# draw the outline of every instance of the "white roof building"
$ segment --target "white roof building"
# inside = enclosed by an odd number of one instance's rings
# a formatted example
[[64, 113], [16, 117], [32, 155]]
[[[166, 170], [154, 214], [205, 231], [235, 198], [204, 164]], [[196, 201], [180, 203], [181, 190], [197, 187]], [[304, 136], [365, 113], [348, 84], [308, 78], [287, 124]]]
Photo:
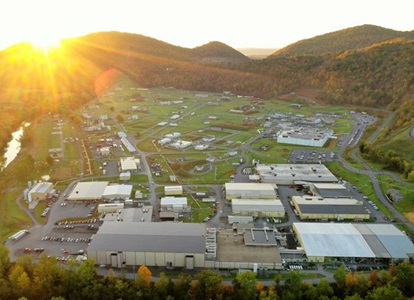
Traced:
[[121, 140], [122, 144], [126, 147], [129, 152], [136, 152], [136, 149], [130, 142], [126, 137], [122, 137]]
[[184, 149], [189, 147], [192, 146], [193, 143], [190, 141], [178, 140], [175, 142], [170, 144], [171, 147], [178, 149]]
[[130, 198], [132, 191], [132, 185], [123, 185], [115, 184], [113, 185], [108, 185], [105, 189], [103, 193], [103, 197], [106, 199], [126, 199]]
[[165, 185], [164, 190], [166, 196], [177, 195], [182, 195], [183, 193], [183, 187], [181, 186], [166, 186]]
[[70, 200], [74, 201], [87, 200], [97, 200], [101, 199], [106, 188], [108, 184], [108, 182], [101, 181], [97, 181], [95, 182], [80, 182], [74, 187], [72, 191], [69, 195], [67, 199]]
[[249, 216], [262, 217], [266, 216], [271, 217], [285, 217], [285, 209], [283, 205], [280, 200], [268, 200], [246, 199], [232, 199], [232, 210], [233, 214], [247, 215]]
[[238, 199], [276, 199], [277, 197], [275, 189], [277, 188], [276, 186], [268, 183], [225, 183], [226, 198], [227, 200]]
[[258, 164], [256, 167], [257, 172], [258, 172], [262, 182], [268, 183], [285, 184], [285, 185], [292, 184], [296, 182], [332, 182], [330, 183], [338, 182], [338, 180], [329, 170], [325, 165], [321, 164], [271, 164], [267, 165], [263, 164]]
[[125, 172], [129, 171], [131, 172], [135, 172], [139, 169], [140, 161], [138, 158], [132, 157], [127, 157], [125, 158], [121, 158], [120, 160], [120, 164], [121, 172]]
[[408, 237], [392, 224], [334, 223], [294, 223], [293, 228], [297, 236], [300, 243], [304, 249], [309, 261], [323, 261], [327, 257], [339, 258], [343, 257], [352, 258], [379, 258], [400, 259], [407, 259], [414, 256], [414, 244], [410, 241]]
[[161, 205], [161, 210], [165, 210], [174, 211], [176, 212], [184, 210], [186, 207], [187, 209], [187, 198], [185, 197], [162, 197], [161, 200], [160, 207]]
[[161, 145], [165, 145], [169, 143], [171, 143], [172, 139], [171, 141], [171, 138], [163, 138], [161, 139], [157, 142]]
[[182, 134], [178, 132], [175, 132], [171, 133], [167, 134], [166, 133], [165, 138], [176, 139], [174, 138], [179, 138], [181, 135]]
[[32, 187], [28, 193], [28, 201], [29, 203], [33, 201], [34, 200], [45, 200], [48, 194], [52, 189], [53, 185], [53, 183], [49, 182], [39, 182]]

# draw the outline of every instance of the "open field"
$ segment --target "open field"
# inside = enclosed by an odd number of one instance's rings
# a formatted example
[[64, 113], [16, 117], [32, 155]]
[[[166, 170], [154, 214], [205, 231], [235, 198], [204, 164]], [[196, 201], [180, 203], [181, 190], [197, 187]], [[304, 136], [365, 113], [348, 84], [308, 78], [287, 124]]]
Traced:
[[[158, 185], [171, 184], [170, 175], [175, 175], [178, 179], [177, 184], [225, 184], [236, 171], [241, 159], [247, 160], [247, 167], [251, 166], [253, 159], [257, 159], [262, 163], [287, 163], [292, 149], [298, 148], [322, 150], [326, 149], [337, 150], [336, 140], [329, 141], [323, 148], [309, 147], [285, 144], [280, 144], [270, 137], [282, 128], [278, 117], [269, 117], [273, 114], [283, 114], [287, 126], [295, 120], [313, 116], [315, 113], [332, 115], [334, 133], [339, 136], [349, 133], [352, 127], [352, 122], [348, 108], [321, 106], [314, 106], [306, 103], [300, 108], [292, 106], [291, 102], [278, 99], [259, 101], [250, 97], [178, 90], [171, 88], [141, 89], [122, 77], [116, 87], [109, 89], [78, 111], [78, 117], [83, 120], [83, 127], [87, 120], [103, 120], [110, 128], [91, 132], [82, 131], [72, 124], [68, 117], [63, 120], [60, 130], [63, 134], [50, 134], [58, 131], [57, 122], [51, 117], [40, 120], [34, 131], [34, 139], [43, 143], [36, 142], [34, 147], [36, 155], [35, 160], [44, 161], [50, 147], [61, 148], [61, 137], [63, 141], [64, 158], [57, 158], [50, 172], [53, 180], [64, 181], [77, 178], [86, 170], [85, 154], [81, 147], [83, 141], [90, 159], [94, 176], [102, 175], [103, 161], [113, 164], [122, 156], [139, 155], [125, 150], [113, 149], [110, 157], [98, 157], [97, 150], [100, 140], [108, 138], [118, 140], [118, 132], [123, 131], [137, 141], [135, 145], [139, 150], [146, 153], [147, 161], [151, 167], [152, 178]], [[328, 163], [327, 166], [338, 176], [356, 185], [382, 209], [385, 209], [376, 198], [371, 186], [365, 176], [348, 172], [338, 163]], [[157, 143], [167, 134], [181, 132], [181, 139], [196, 144], [208, 144], [208, 148], [201, 151], [195, 150], [193, 145], [185, 149], [175, 149]], [[206, 205], [198, 200], [190, 199], [193, 209], [193, 220], [201, 221], [213, 212], [211, 204]], [[148, 175], [132, 175], [130, 183], [134, 184], [133, 192], [140, 190], [145, 196], [149, 194]], [[115, 176], [102, 178], [102, 180], [122, 183], [115, 174], [109, 174]], [[413, 209], [408, 206], [400, 208], [408, 212]], [[67, 186], [63, 183], [58, 186], [62, 190]], [[209, 143], [203, 139], [214, 138]], [[80, 164], [83, 155], [84, 167]], [[262, 147], [267, 145], [268, 149], [263, 151]]]
[[[389, 176], [385, 175], [379, 175], [378, 178], [382, 189], [385, 195], [389, 189], [394, 189], [399, 191], [403, 199], [398, 203], [393, 204], [397, 209], [400, 212], [404, 215], [409, 215], [413, 214], [414, 210], [414, 190], [411, 186], [396, 182]], [[414, 219], [411, 220], [414, 221]]]
[[0, 238], [2, 241], [16, 232], [21, 229], [29, 227], [31, 225], [31, 221], [24, 211], [23, 212], [16, 203], [16, 199], [21, 193], [16, 190], [6, 195], [2, 200], [2, 206], [0, 214], [1, 221], [0, 232]]

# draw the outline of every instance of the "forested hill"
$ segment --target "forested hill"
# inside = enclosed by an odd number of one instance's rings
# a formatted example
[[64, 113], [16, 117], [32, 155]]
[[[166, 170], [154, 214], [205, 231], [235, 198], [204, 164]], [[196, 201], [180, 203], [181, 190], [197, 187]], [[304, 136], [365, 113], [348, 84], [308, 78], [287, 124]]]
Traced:
[[359, 49], [383, 42], [399, 38], [414, 39], [414, 31], [403, 32], [372, 25], [361, 25], [317, 36], [299, 41], [279, 50], [272, 54], [274, 56], [285, 56], [283, 57], [302, 55], [320, 55], [328, 53]]
[[[401, 38], [402, 33], [373, 26], [364, 25], [353, 29], [347, 29], [342, 32], [359, 32], [350, 35], [351, 39], [339, 38], [342, 44], [342, 51], [318, 55], [297, 55], [286, 57], [282, 55], [274, 55], [262, 60], [251, 60], [234, 49], [219, 42], [214, 42], [192, 49], [179, 47], [151, 38], [135, 34], [116, 32], [101, 32], [63, 41], [61, 48], [47, 53], [43, 53], [26, 44], [16, 45], [0, 52], [0, 97], [2, 125], [4, 130], [0, 134], [0, 149], [8, 139], [10, 132], [24, 120], [45, 113], [57, 111], [68, 111], [95, 97], [99, 91], [96, 84], [98, 78], [108, 69], [117, 69], [125, 74], [142, 87], [172, 86], [181, 89], [215, 92], [230, 91], [234, 93], [254, 96], [267, 99], [308, 87], [319, 91], [318, 100], [334, 103], [350, 104], [381, 108], [391, 107], [396, 108], [403, 107], [404, 102], [413, 101], [414, 89], [414, 40], [409, 38], [412, 31]], [[373, 44], [374, 36], [387, 41]], [[363, 40], [358, 45], [349, 41]], [[400, 37], [389, 40], [394, 34]], [[372, 32], [388, 32], [388, 35], [377, 33]], [[320, 47], [328, 43], [318, 42]], [[352, 44], [359, 49], [351, 49]], [[364, 43], [370, 45], [361, 48]]]
[[197, 47], [193, 49], [175, 46], [153, 38], [137, 34], [118, 32], [98, 32], [74, 39], [80, 44], [82, 43], [90, 47], [95, 47], [109, 51], [115, 51], [121, 53], [134, 53], [142, 55], [149, 55], [173, 60], [200, 63], [210, 60], [224, 62], [228, 61], [237, 62], [245, 61], [249, 60], [246, 56], [234, 49], [220, 42], [211, 42], [205, 45]]

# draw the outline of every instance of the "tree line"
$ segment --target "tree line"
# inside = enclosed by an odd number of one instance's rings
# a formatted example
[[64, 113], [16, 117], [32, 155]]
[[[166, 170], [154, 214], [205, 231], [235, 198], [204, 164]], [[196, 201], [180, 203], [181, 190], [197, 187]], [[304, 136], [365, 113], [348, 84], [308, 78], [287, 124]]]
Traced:
[[269, 284], [265, 284], [257, 278], [256, 274], [251, 271], [239, 273], [232, 279], [226, 279], [215, 271], [210, 269], [206, 269], [194, 275], [180, 274], [173, 279], [165, 273], [160, 273], [155, 279], [147, 266], [140, 266], [134, 279], [126, 279], [124, 273], [117, 274], [110, 268], [105, 276], [99, 276], [93, 261], [87, 260], [81, 263], [69, 263], [67, 268], [62, 268], [54, 257], [43, 255], [39, 257], [39, 261], [35, 263], [30, 255], [18, 257], [15, 263], [10, 261], [8, 250], [5, 246], [0, 245], [0, 299], [27, 299], [46, 300], [50, 299], [59, 300], [97, 299], [101, 300], [110, 299], [167, 299], [206, 300], [210, 299], [247, 300], [262, 299], [275, 300], [279, 299], [328, 300], [344, 299], [349, 300], [381, 300], [385, 299], [400, 300], [407, 299], [414, 296], [414, 266], [408, 263], [401, 263], [397, 265], [391, 265], [389, 270], [372, 270], [369, 274], [347, 271], [344, 266], [340, 266], [333, 274], [334, 282], [330, 282], [325, 278], [320, 278], [317, 284], [311, 284], [303, 281], [300, 271], [290, 271], [282, 281], [281, 274], [277, 274]]
[[414, 182], [414, 166], [410, 162], [400, 155], [393, 150], [389, 150], [386, 152], [370, 143], [363, 142], [359, 145], [359, 149], [362, 155], [365, 159], [383, 164], [387, 169], [401, 173], [407, 181]]

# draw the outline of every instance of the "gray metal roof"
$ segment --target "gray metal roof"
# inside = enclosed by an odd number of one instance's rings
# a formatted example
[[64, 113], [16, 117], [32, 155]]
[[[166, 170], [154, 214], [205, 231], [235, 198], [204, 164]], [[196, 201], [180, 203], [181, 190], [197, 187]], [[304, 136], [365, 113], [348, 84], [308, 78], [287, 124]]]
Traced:
[[391, 258], [391, 257], [387, 250], [375, 234], [364, 224], [353, 224], [356, 229], [361, 233], [368, 244], [373, 251], [376, 257], [383, 258]]
[[367, 215], [368, 214], [365, 209], [363, 205], [324, 205], [304, 204], [300, 204], [299, 206], [302, 213], [305, 214], [337, 214], [341, 215], [346, 214]]
[[392, 224], [355, 224], [333, 223], [294, 223], [294, 227], [298, 233], [308, 256], [345, 257], [382, 257], [398, 259], [399, 258], [407, 258], [414, 255], [414, 245], [407, 236]]
[[246, 229], [244, 235], [245, 244], [247, 245], [254, 246], [272, 246], [276, 247], [277, 245], [276, 239], [273, 230], [268, 230], [260, 228], [249, 228], [251, 229]]
[[391, 257], [396, 259], [401, 258], [407, 258], [410, 256], [414, 256], [414, 245], [408, 237], [392, 224], [365, 224], [378, 238]]
[[337, 223], [294, 223], [294, 226], [299, 234], [303, 244], [302, 245], [304, 248], [307, 256], [326, 257], [375, 257], [375, 255], [363, 237], [351, 224]]
[[160, 236], [126, 234], [119, 235], [115, 234], [99, 234], [95, 236], [87, 249], [89, 251], [115, 251], [138, 252], [158, 252], [181, 253], [205, 253], [205, 236], [170, 236], [166, 235]]
[[232, 202], [232, 210], [235, 212], [247, 211], [252, 212], [284, 212], [285, 210], [284, 206], [280, 200], [261, 200], [233, 199]]
[[104, 222], [92, 240], [87, 250], [96, 251], [120, 251], [143, 252], [160, 252], [183, 253], [205, 253], [205, 224], [184, 223], [162, 222], [157, 223], [131, 222]]
[[69, 200], [93, 200], [102, 198], [102, 196], [109, 182], [104, 182], [97, 181], [93, 182], [79, 182], [73, 189], [68, 197]]
[[352, 193], [349, 190], [345, 189], [322, 189], [316, 188], [317, 191], [319, 195], [325, 198], [352, 198], [354, 197]]

